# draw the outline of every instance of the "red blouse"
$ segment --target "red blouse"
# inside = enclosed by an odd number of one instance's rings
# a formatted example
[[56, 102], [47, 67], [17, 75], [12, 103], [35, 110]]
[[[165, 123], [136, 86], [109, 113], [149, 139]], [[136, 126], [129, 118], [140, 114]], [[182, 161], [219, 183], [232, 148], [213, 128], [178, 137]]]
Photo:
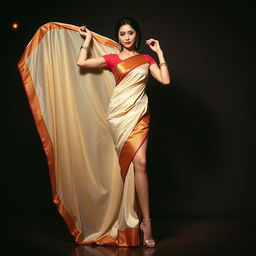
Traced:
[[[114, 67], [119, 63], [123, 61], [124, 61], [119, 58], [118, 54], [109, 54], [101, 56], [104, 57], [107, 68], [113, 72]], [[149, 65], [151, 65], [157, 62], [151, 57], [151, 56], [147, 54], [143, 54], [148, 60], [149, 61]]]

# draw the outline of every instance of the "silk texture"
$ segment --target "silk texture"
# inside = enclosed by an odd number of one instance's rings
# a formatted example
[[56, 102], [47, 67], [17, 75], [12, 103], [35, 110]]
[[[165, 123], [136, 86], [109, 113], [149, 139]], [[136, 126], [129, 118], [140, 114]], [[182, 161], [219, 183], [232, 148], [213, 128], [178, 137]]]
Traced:
[[[149, 124], [148, 99], [145, 93], [145, 87], [147, 82], [149, 63], [142, 55], [134, 56], [123, 61], [117, 65], [113, 73], [106, 69], [98, 70], [87, 70], [79, 68], [76, 63], [83, 40], [80, 35], [78, 27], [69, 24], [54, 22], [49, 22], [40, 27], [28, 44], [19, 61], [18, 67], [36, 125], [47, 159], [50, 177], [53, 201], [64, 220], [76, 243], [121, 246], [140, 246], [139, 231], [139, 225], [141, 214], [135, 189], [133, 157], [147, 137]], [[93, 38], [88, 52], [89, 58], [101, 56], [112, 53], [119, 54], [119, 48], [116, 42], [92, 31]]]

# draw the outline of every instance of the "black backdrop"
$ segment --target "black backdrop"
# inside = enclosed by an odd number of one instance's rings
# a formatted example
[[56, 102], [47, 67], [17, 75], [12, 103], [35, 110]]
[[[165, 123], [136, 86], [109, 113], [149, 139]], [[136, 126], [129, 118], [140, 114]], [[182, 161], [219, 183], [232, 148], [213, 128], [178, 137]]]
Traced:
[[[24, 49], [38, 28], [47, 22], [56, 21], [80, 26], [86, 24], [92, 31], [114, 39], [114, 24], [120, 16], [131, 16], [139, 21], [143, 34], [143, 41], [151, 37], [159, 40], [170, 69], [172, 80], [172, 86], [163, 86], [150, 77], [147, 90], [151, 112], [151, 126], [148, 150], [148, 168], [150, 187], [152, 217], [191, 216], [255, 216], [256, 211], [255, 166], [255, 26], [254, 8], [245, 1], [228, 3], [221, 1], [207, 1], [201, 3], [176, 1], [85, 1], [74, 1], [38, 2], [33, 6], [20, 2], [3, 4], [1, 16], [5, 18], [1, 30], [1, 70], [2, 150], [2, 180], [4, 212], [10, 216], [58, 216], [52, 201], [49, 178], [46, 160], [17, 68], [17, 63]], [[149, 54], [157, 60], [157, 56], [143, 44], [140, 52]], [[20, 22], [20, 28], [14, 31], [10, 27], [12, 21]]]

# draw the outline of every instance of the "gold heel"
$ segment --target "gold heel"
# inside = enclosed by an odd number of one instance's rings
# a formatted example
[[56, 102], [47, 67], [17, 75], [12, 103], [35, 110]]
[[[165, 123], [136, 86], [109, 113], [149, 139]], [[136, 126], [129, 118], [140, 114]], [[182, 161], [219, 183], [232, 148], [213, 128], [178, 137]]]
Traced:
[[[142, 226], [142, 222], [151, 222], [151, 218], [150, 220], [142, 220], [141, 224], [140, 225], [140, 232], [141, 244], [143, 244], [143, 246], [152, 248], [155, 247], [155, 243], [154, 239], [146, 240], [144, 240], [144, 232]], [[152, 244], [153, 242], [153, 246]]]

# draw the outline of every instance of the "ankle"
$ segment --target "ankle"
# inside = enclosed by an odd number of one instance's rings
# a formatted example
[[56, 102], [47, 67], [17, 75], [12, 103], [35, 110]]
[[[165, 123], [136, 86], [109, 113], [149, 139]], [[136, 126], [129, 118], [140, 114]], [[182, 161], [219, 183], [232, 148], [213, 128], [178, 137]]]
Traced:
[[148, 219], [142, 219], [142, 222], [151, 222], [151, 218], [146, 218]]

